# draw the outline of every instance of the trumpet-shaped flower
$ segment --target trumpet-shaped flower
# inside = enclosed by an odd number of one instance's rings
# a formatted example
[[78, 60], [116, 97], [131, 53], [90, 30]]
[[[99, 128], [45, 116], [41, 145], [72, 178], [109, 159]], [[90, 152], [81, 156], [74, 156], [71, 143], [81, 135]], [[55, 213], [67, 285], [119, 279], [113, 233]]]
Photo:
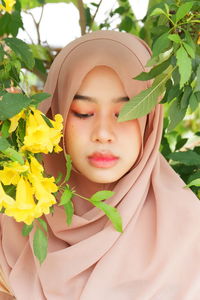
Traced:
[[15, 200], [13, 198], [6, 194], [2, 186], [1, 181], [0, 184], [0, 209], [1, 211], [2, 207], [6, 208], [7, 207], [14, 206], [15, 202]]
[[30, 171], [39, 178], [40, 177], [41, 179], [42, 175], [42, 174], [44, 170], [43, 166], [42, 166], [34, 156], [31, 156], [30, 161]]
[[16, 130], [17, 127], [20, 119], [23, 118], [25, 118], [25, 114], [23, 109], [21, 112], [9, 119], [11, 123], [9, 130], [9, 133], [11, 133]]
[[5, 5], [4, 7], [1, 3], [0, 5], [0, 9], [1, 9], [9, 13], [11, 13], [12, 10], [14, 5], [15, 5], [16, 1], [14, 0], [4, 0], [5, 4]]
[[20, 178], [20, 174], [25, 172], [28, 170], [28, 166], [19, 164], [18, 162], [10, 162], [10, 163], [6, 165], [8, 166], [4, 166], [3, 170], [0, 170], [0, 180], [4, 185], [8, 185], [12, 184], [15, 185], [19, 182]]
[[30, 175], [30, 180], [34, 188], [34, 192], [35, 196], [38, 201], [36, 210], [40, 215], [44, 213], [47, 214], [49, 214], [51, 206], [56, 203], [56, 200], [52, 193], [57, 191], [59, 189], [58, 188], [54, 182], [54, 178], [53, 177], [49, 178], [39, 178], [33, 174]]
[[21, 177], [17, 185], [16, 194], [16, 199], [15, 204], [11, 206], [7, 206], [5, 210], [5, 214], [9, 216], [14, 217], [17, 222], [23, 222], [29, 225], [33, 222], [34, 218], [40, 217], [38, 213], [37, 215], [36, 210], [35, 211], [36, 206], [33, 195], [34, 197], [33, 189], [31, 185], [27, 180], [22, 177]]
[[44, 153], [46, 154], [53, 151], [54, 147], [57, 152], [62, 150], [63, 149], [58, 146], [58, 144], [62, 135], [61, 131], [62, 129], [62, 116], [56, 115], [55, 117], [55, 121], [50, 121], [52, 125], [52, 127], [48, 126], [46, 122], [42, 116], [42, 114], [39, 110], [32, 108], [32, 113], [29, 115], [26, 126], [26, 134], [24, 140], [24, 145], [21, 149], [23, 150], [21, 151], [27, 150], [33, 153]]

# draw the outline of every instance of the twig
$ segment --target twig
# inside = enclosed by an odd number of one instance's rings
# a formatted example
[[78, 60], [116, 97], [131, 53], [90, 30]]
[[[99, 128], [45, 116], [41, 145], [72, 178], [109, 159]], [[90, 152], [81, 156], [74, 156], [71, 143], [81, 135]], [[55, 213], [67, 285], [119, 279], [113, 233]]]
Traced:
[[77, 2], [78, 6], [79, 14], [80, 19], [79, 17], [79, 22], [81, 29], [81, 35], [84, 35], [86, 32], [86, 22], [85, 11], [84, 7], [83, 2], [82, 0], [78, 0]]
[[91, 20], [90, 28], [91, 28], [94, 22], [96, 16], [98, 12], [100, 6], [103, 0], [100, 0], [100, 1], [93, 16]]

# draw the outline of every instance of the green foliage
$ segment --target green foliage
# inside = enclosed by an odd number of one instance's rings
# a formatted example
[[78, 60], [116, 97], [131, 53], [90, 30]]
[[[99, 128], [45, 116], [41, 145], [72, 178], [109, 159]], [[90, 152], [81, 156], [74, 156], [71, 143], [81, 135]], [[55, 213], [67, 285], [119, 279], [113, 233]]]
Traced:
[[47, 253], [48, 243], [47, 236], [44, 232], [43, 230], [38, 227], [35, 232], [34, 234], [33, 245], [34, 252], [40, 263], [40, 264], [45, 260]]

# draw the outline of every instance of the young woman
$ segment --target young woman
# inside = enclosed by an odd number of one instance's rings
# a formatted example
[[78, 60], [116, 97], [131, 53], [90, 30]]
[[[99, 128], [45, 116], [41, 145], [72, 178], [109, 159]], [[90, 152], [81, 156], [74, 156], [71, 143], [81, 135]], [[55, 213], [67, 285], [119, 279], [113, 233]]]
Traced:
[[[65, 220], [65, 214], [62, 207], [57, 207], [53, 215], [45, 216], [49, 226], [49, 244], [48, 255], [41, 267], [36, 260], [31, 247], [32, 241], [21, 236], [21, 225], [4, 215], [1, 220], [1, 242], [0, 263], [17, 300], [65, 300], [100, 300], [104, 299], [127, 300], [199, 300], [200, 289], [200, 204], [194, 194], [188, 189], [183, 188], [185, 184], [173, 170], [159, 152], [162, 129], [162, 107], [158, 104], [150, 114], [139, 119], [120, 123], [117, 119], [120, 109], [131, 98], [152, 84], [132, 79], [145, 69], [146, 63], [152, 54], [146, 44], [137, 37], [129, 34], [111, 31], [98, 31], [84, 36], [74, 41], [64, 48], [55, 60], [50, 70], [45, 88], [52, 96], [40, 107], [49, 117], [60, 112], [64, 119], [64, 134], [63, 143], [64, 151], [70, 154], [73, 162], [73, 169], [70, 183], [80, 195], [89, 197], [96, 191], [107, 189], [115, 191], [114, 196], [105, 202], [117, 208], [123, 220], [123, 233], [117, 232], [103, 212], [89, 203], [77, 197], [73, 199], [75, 210], [72, 225], [68, 227]], [[45, 168], [51, 174], [55, 175], [59, 172], [65, 172], [65, 162], [62, 154], [45, 157]]]

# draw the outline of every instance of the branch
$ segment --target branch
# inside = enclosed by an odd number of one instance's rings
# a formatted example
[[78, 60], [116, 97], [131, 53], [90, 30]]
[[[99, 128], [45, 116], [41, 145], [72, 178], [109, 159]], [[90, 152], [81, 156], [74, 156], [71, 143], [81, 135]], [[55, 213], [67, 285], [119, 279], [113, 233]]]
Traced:
[[83, 2], [82, 0], [78, 0], [77, 3], [78, 8], [79, 12], [79, 22], [81, 29], [81, 35], [84, 35], [86, 32], [86, 22], [85, 11], [84, 7]]
[[91, 20], [90, 28], [91, 28], [94, 22], [96, 16], [98, 12], [100, 6], [103, 0], [100, 0], [100, 1], [93, 16]]

